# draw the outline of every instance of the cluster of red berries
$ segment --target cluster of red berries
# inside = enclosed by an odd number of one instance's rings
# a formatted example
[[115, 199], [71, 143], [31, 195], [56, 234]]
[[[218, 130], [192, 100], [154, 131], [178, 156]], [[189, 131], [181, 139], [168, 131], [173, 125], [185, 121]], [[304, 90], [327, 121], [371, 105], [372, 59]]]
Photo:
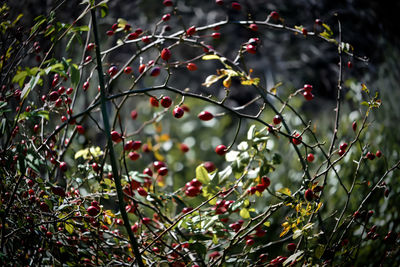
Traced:
[[87, 210], [88, 214], [93, 217], [97, 215], [100, 211], [100, 207], [98, 202], [96, 201], [92, 201], [91, 204], [92, 205], [87, 208]]
[[191, 182], [186, 183], [185, 188], [184, 186], [185, 194], [186, 196], [190, 197], [194, 197], [198, 196], [201, 192], [202, 187], [202, 183], [195, 178], [190, 181]]
[[260, 44], [260, 39], [258, 38], [250, 38], [248, 42], [246, 44], [246, 51], [251, 54], [256, 54], [258, 45]]
[[339, 151], [338, 152], [339, 156], [341, 156], [345, 153], [348, 146], [349, 145], [345, 142], [346, 143], [342, 143], [339, 147]]
[[248, 193], [252, 195], [257, 192], [262, 193], [263, 193], [266, 188], [268, 188], [271, 182], [270, 183], [270, 178], [266, 176], [262, 176], [261, 178], [261, 182], [255, 186], [253, 186], [247, 190]]
[[229, 208], [234, 202], [233, 200], [227, 200], [229, 201], [223, 200], [218, 200], [215, 205], [216, 206], [212, 207], [212, 210], [215, 210], [215, 214], [220, 215], [218, 214], [223, 214], [227, 212]]
[[313, 88], [313, 86], [309, 84], [305, 84], [303, 87], [303, 94], [304, 98], [308, 101], [312, 100], [314, 97], [314, 96], [311, 92]]

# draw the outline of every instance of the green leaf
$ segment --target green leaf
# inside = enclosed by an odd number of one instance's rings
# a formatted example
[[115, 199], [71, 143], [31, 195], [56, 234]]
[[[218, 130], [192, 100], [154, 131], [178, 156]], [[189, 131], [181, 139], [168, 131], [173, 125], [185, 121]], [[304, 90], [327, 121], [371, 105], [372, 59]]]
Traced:
[[13, 77], [12, 82], [14, 83], [18, 83], [20, 87], [22, 87], [27, 76], [28, 76], [28, 72], [26, 71], [20, 71]]
[[213, 234], [213, 238], [212, 241], [214, 245], [217, 245], [219, 242], [219, 240], [216, 234]]
[[210, 181], [210, 179], [207, 171], [204, 166], [200, 165], [196, 168], [196, 179], [198, 180], [204, 185], [208, 184]]
[[31, 89], [35, 87], [38, 82], [40, 78], [40, 73], [33, 77], [31, 78], [30, 82], [26, 84], [21, 94], [21, 99], [25, 99], [28, 95], [30, 93]]
[[78, 68], [79, 67], [75, 64], [70, 64], [71, 77], [71, 81], [74, 86], [77, 86], [79, 82], [80, 78], [80, 74]]
[[69, 223], [67, 223], [72, 221], [70, 220], [69, 219], [65, 225], [65, 228], [69, 234], [72, 234], [74, 230], [73, 224]]
[[106, 3], [104, 3], [100, 5], [101, 17], [103, 18], [108, 15], [108, 7]]

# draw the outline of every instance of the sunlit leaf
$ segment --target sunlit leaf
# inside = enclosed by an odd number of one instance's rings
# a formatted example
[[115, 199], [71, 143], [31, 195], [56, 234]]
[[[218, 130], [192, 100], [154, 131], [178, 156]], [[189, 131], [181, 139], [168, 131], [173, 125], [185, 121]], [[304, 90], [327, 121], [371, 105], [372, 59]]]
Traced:
[[196, 179], [201, 182], [201, 183], [205, 185], [209, 183], [210, 181], [210, 179], [207, 171], [204, 166], [200, 165], [196, 168]]
[[204, 60], [211, 60], [216, 59], [217, 60], [221, 58], [217, 55], [206, 55], [201, 58]]
[[291, 190], [288, 188], [282, 188], [277, 191], [278, 192], [285, 195], [290, 196], [291, 196]]
[[241, 208], [240, 215], [243, 219], [248, 219], [250, 218], [250, 214], [248, 210], [249, 209], [244, 208], [242, 210]]

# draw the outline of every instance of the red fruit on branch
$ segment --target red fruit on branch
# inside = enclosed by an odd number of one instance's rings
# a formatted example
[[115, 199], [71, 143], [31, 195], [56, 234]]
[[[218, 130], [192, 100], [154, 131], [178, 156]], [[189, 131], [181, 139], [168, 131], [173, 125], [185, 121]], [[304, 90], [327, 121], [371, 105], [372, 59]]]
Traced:
[[248, 53], [255, 54], [256, 54], [257, 50], [256, 52], [256, 46], [252, 45], [253, 44], [249, 44], [246, 46], [246, 50]]
[[253, 23], [249, 25], [249, 28], [254, 31], [258, 31], [258, 25]]
[[164, 15], [163, 14], [162, 20], [164, 21], [168, 21], [170, 19], [171, 15], [168, 13]]
[[237, 10], [235, 11], [240, 11], [241, 10], [241, 6], [240, 3], [236, 2], [233, 2], [231, 5], [232, 9]]
[[162, 176], [166, 176], [168, 173], [168, 168], [166, 167], [162, 167], [157, 170], [158, 175]]
[[269, 16], [273, 19], [276, 20], [278, 20], [280, 17], [279, 13], [275, 11], [272, 11]]
[[172, 55], [170, 50], [168, 48], [164, 48], [161, 52], [161, 57], [163, 60], [167, 61], [171, 58], [171, 54]]
[[149, 101], [151, 105], [151, 106], [155, 107], [159, 107], [159, 101], [154, 97], [150, 97]]
[[124, 69], [124, 73], [127, 74], [133, 73], [131, 72], [133, 71], [132, 68], [130, 66], [128, 66]]
[[138, 160], [140, 158], [140, 154], [136, 152], [133, 151], [128, 154], [128, 155], [131, 160], [134, 161]]
[[187, 65], [187, 69], [190, 71], [196, 71], [198, 68], [196, 64], [194, 63], [188, 63]]
[[304, 98], [308, 101], [311, 101], [314, 97], [314, 96], [310, 91], [307, 91], [303, 92], [303, 94]]
[[204, 121], [208, 121], [214, 118], [214, 115], [211, 113], [207, 111], [202, 111], [202, 112], [198, 114], [198, 117], [199, 119]]
[[111, 133], [111, 137], [112, 141], [118, 143], [122, 141], [122, 136], [119, 132], [115, 131], [112, 131]]
[[189, 36], [191, 36], [196, 33], [196, 27], [195, 26], [191, 26], [191, 27], [187, 29], [186, 34]]
[[111, 66], [108, 70], [108, 74], [112, 77], [117, 74], [118, 70], [116, 66]]
[[313, 162], [315, 157], [314, 156], [312, 153], [309, 153], [307, 156], [307, 161], [309, 162]]
[[180, 107], [176, 107], [173, 111], [173, 116], [176, 118], [181, 118], [184, 114], [184, 110]]
[[224, 145], [219, 145], [215, 148], [215, 152], [219, 155], [221, 155], [221, 156], [226, 154], [227, 150], [227, 147]]
[[135, 120], [137, 119], [138, 114], [136, 110], [132, 110], [130, 114], [132, 119]]
[[287, 245], [287, 249], [292, 252], [295, 251], [296, 248], [296, 244], [294, 243], [290, 243]]
[[159, 75], [161, 70], [159, 67], [154, 67], [150, 72], [150, 76], [151, 76], [155, 77]]
[[221, 34], [218, 32], [214, 32], [216, 33], [212, 33], [212, 38], [215, 39], [220, 39]]
[[165, 6], [172, 6], [173, 4], [174, 3], [170, 0], [164, 0], [163, 3]]
[[66, 162], [61, 162], [59, 168], [60, 166], [60, 170], [63, 172], [66, 172], [68, 168], [68, 166]]
[[276, 125], [280, 124], [282, 120], [282, 119], [279, 115], [275, 115], [273, 119], [273, 123]]
[[89, 43], [86, 48], [87, 51], [90, 51], [94, 49], [95, 45], [94, 43]]
[[164, 96], [161, 100], [160, 102], [162, 107], [166, 108], [170, 107], [172, 103], [172, 99], [168, 96]]
[[82, 135], [85, 133], [85, 128], [81, 125], [77, 125], [76, 128], [77, 132]]
[[97, 215], [99, 212], [99, 208], [94, 206], [89, 206], [87, 209], [88, 214], [93, 217]]
[[291, 136], [293, 136], [292, 141], [293, 144], [298, 145], [302, 143], [302, 138], [299, 133], [295, 133]]
[[304, 195], [306, 200], [308, 201], [312, 201], [314, 197], [314, 191], [313, 193], [312, 189], [308, 189], [305, 191], [305, 195]]

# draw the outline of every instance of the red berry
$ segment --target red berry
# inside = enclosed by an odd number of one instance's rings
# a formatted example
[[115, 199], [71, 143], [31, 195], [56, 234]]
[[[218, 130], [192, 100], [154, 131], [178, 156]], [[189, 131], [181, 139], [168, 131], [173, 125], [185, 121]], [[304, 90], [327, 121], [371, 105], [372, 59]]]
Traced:
[[193, 186], [189, 186], [185, 191], [185, 194], [190, 197], [194, 197], [198, 195], [200, 192], [200, 188], [198, 187]]
[[375, 158], [375, 154], [371, 153], [372, 152], [367, 152], [366, 157], [370, 160], [376, 159]]
[[159, 102], [156, 98], [152, 97], [151, 96], [149, 100], [151, 105], [151, 106], [156, 107], [160, 106], [159, 105]]
[[314, 155], [311, 153], [310, 152], [307, 156], [307, 161], [309, 162], [313, 162], [314, 160]]
[[320, 25], [322, 25], [322, 21], [319, 19], [315, 19], [315, 24]]
[[170, 107], [172, 103], [172, 99], [168, 96], [164, 96], [161, 100], [160, 102], [162, 107], [166, 108]]
[[67, 96], [68, 95], [72, 94], [74, 89], [70, 87], [70, 89], [69, 87], [66, 91]]
[[131, 33], [130, 33], [127, 38], [129, 40], [133, 40], [137, 38], [138, 38], [139, 35], [135, 32]]
[[176, 107], [173, 111], [173, 116], [176, 118], [181, 118], [184, 114], [184, 110], [180, 107]]
[[273, 19], [276, 20], [278, 20], [280, 17], [278, 12], [274, 11], [272, 11], [269, 16]]
[[193, 208], [191, 207], [186, 207], [182, 209], [182, 213], [185, 214], [193, 210]]
[[314, 191], [313, 193], [312, 189], [307, 189], [305, 192], [305, 199], [308, 201], [312, 201], [314, 197]]
[[302, 138], [299, 133], [294, 133], [293, 136], [292, 140], [293, 144], [298, 145], [302, 143]]
[[342, 143], [339, 147], [340, 150], [346, 150], [348, 146], [349, 145], [345, 142], [346, 143]]
[[313, 88], [313, 86], [309, 84], [304, 84], [303, 89], [305, 91], [311, 92]]
[[141, 64], [139, 67], [139, 73], [143, 73], [146, 68], [146, 65], [145, 64]]
[[247, 241], [246, 239], [246, 244], [247, 246], [251, 246], [254, 245], [255, 242], [254, 239], [248, 239]]
[[93, 49], [95, 46], [95, 44], [93, 43], [89, 43], [86, 48], [87, 52], [88, 51], [94, 50]]
[[161, 161], [156, 161], [152, 163], [154, 164], [153, 165], [154, 169], [158, 171], [161, 167], [166, 167], [165, 163]]
[[146, 197], [148, 194], [146, 190], [144, 188], [140, 187], [137, 189], [138, 194], [144, 197]]
[[357, 123], [355, 120], [352, 124], [352, 128], [354, 132], [357, 130]]
[[227, 147], [224, 145], [219, 145], [215, 148], [215, 152], [219, 155], [225, 155], [227, 151]]
[[153, 177], [153, 172], [150, 170], [152, 169], [146, 168], [143, 170], [143, 174], [145, 174], [151, 177], [152, 175]]
[[129, 74], [132, 72], [132, 68], [129, 66], [128, 66], [124, 69], [124, 73]]
[[62, 172], [66, 172], [68, 168], [68, 166], [66, 162], [61, 162], [60, 165], [60, 169]]
[[217, 39], [219, 39], [221, 35], [219, 32], [216, 32], [212, 34], [212, 38]]
[[380, 158], [382, 156], [382, 152], [379, 150], [378, 150], [375, 155], [376, 155], [376, 157]]
[[287, 245], [287, 249], [292, 252], [295, 251], [296, 248], [296, 244], [294, 243], [290, 243]]
[[99, 212], [99, 208], [94, 206], [89, 206], [87, 209], [88, 214], [93, 217], [97, 215]]
[[60, 86], [58, 90], [57, 90], [60, 95], [64, 93], [65, 91], [65, 87], [64, 86]]
[[112, 131], [111, 133], [111, 137], [112, 141], [116, 142], [117, 143], [121, 142], [122, 141], [122, 137], [121, 134], [116, 131]]
[[114, 32], [115, 31], [118, 29], [118, 23], [114, 23], [111, 28]]
[[89, 84], [90, 85], [88, 81], [86, 81], [83, 85], [83, 90], [85, 91], [89, 88]]
[[85, 133], [85, 129], [82, 125], [78, 125], [77, 124], [76, 129], [78, 133], [83, 135]]
[[162, 167], [158, 169], [157, 172], [160, 176], [164, 176], [168, 174], [168, 170], [167, 167]]
[[168, 13], [169, 14], [165, 14], [162, 18], [163, 21], [168, 21], [170, 19], [171, 15]]
[[353, 65], [351, 61], [348, 61], [347, 64], [347, 66], [349, 69], [353, 67]]
[[256, 46], [252, 45], [253, 44], [249, 44], [246, 46], [246, 50], [248, 53], [255, 54], [256, 54]]
[[130, 114], [132, 119], [135, 120], [137, 119], [138, 114], [136, 110], [132, 110]]
[[211, 113], [207, 111], [202, 111], [202, 112], [198, 114], [198, 117], [199, 119], [204, 121], [208, 121], [214, 118], [214, 115]]
[[133, 161], [135, 161], [140, 158], [140, 154], [136, 152], [130, 152], [128, 156], [129, 156], [129, 158]]
[[223, 5], [224, 3], [224, 1], [222, 0], [217, 0], [215, 1], [217, 5]]
[[280, 116], [279, 115], [275, 115], [273, 119], [273, 123], [276, 125], [280, 124], [282, 120]]
[[93, 170], [96, 172], [98, 172], [100, 169], [100, 167], [95, 161], [92, 165]]
[[171, 0], [164, 0], [163, 3], [165, 6], [172, 6], [173, 4]]
[[146, 43], [150, 43], [151, 41], [149, 36], [143, 36], [141, 40], [142, 40], [142, 42]]
[[308, 101], [312, 100], [314, 97], [314, 96], [311, 92], [307, 91], [303, 92], [303, 94], [304, 98]]
[[239, 11], [241, 10], [241, 6], [240, 3], [236, 2], [233, 2], [231, 5], [234, 10]]
[[171, 52], [168, 48], [164, 48], [161, 53], [161, 58], [166, 61], [168, 61], [169, 60], [171, 56]]
[[111, 66], [108, 70], [108, 72], [110, 76], [115, 76], [113, 75], [117, 74], [118, 70], [116, 66]]
[[195, 26], [191, 26], [191, 27], [187, 29], [186, 34], [189, 36], [193, 35], [194, 33], [195, 35], [196, 30]]
[[308, 34], [308, 32], [306, 28], [303, 28], [302, 30], [302, 34], [305, 36], [309, 35]]
[[266, 176], [262, 176], [261, 178], [261, 182], [266, 188], [270, 185], [271, 181], [270, 183], [270, 178]]
[[143, 33], [143, 30], [141, 28], [137, 28], [135, 31], [135, 33], [139, 35]]
[[159, 67], [155, 67], [151, 70], [150, 75], [151, 76], [155, 77], [158, 76], [160, 73], [160, 68]]
[[49, 97], [50, 101], [55, 101], [59, 99], [59, 93], [56, 91], [54, 91], [50, 93]]
[[210, 172], [211, 172], [215, 170], [216, 168], [216, 167], [213, 162], [209, 161], [205, 162], [204, 161], [203, 165], [209, 173]]
[[258, 25], [253, 23], [249, 25], [249, 28], [254, 31], [258, 31]]
[[134, 141], [132, 145], [132, 150], [136, 150], [140, 149], [141, 145], [142, 145], [141, 141]]
[[106, 35], [108, 36], [112, 36], [114, 33], [114, 31], [110, 30], [108, 31], [106, 31]]
[[340, 156], [344, 155], [345, 151], [346, 150], [341, 150], [341, 148], [338, 152], [339, 157]]
[[188, 152], [190, 150], [188, 146], [189, 145], [183, 144], [185, 143], [181, 143], [179, 146], [180, 150], [184, 153]]

